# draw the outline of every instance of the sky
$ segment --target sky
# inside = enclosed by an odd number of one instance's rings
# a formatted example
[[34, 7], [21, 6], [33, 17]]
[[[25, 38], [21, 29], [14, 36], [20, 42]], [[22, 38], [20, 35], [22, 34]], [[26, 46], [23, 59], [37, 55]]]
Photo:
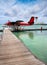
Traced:
[[38, 17], [37, 22], [35, 19], [35, 23], [47, 23], [47, 0], [0, 0], [0, 24], [3, 24], [7, 22], [8, 20], [13, 21], [19, 20], [19, 19], [24, 21], [26, 22], [30, 21], [29, 20], [32, 16], [36, 17], [37, 16]]

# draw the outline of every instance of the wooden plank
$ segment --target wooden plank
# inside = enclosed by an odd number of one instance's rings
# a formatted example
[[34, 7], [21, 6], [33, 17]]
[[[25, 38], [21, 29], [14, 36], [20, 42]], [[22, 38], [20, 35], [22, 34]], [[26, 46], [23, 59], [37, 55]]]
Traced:
[[2, 41], [0, 45], [0, 65], [46, 65], [44, 63], [34, 57], [32, 53], [30, 52], [29, 51], [24, 45], [16, 36], [11, 33], [13, 32], [11, 32], [7, 29], [5, 29], [3, 35]]

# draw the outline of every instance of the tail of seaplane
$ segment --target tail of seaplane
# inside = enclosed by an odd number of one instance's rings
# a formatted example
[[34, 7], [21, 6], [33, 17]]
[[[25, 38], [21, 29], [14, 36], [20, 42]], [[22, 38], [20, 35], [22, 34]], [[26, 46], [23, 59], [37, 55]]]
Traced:
[[36, 17], [31, 17], [31, 18], [28, 23], [30, 24], [28, 25], [33, 25], [34, 23], [34, 18]]
[[34, 17], [32, 16], [30, 20], [27, 22], [20, 22], [20, 26], [21, 25], [29, 26], [34, 24], [34, 21], [36, 17]]

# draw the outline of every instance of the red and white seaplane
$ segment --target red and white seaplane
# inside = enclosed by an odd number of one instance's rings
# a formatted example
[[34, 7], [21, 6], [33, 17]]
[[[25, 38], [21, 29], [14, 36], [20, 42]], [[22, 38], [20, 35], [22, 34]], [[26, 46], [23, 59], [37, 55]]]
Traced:
[[[10, 27], [9, 28], [11, 27], [12, 28], [16, 30], [21, 30], [23, 29], [19, 26], [30, 26], [34, 24], [34, 19], [36, 18], [37, 19], [39, 17], [34, 17], [32, 16], [30, 20], [27, 22], [26, 22], [19, 20], [15, 22], [8, 21], [8, 22], [4, 24]], [[20, 27], [20, 28], [19, 29], [19, 27]]]

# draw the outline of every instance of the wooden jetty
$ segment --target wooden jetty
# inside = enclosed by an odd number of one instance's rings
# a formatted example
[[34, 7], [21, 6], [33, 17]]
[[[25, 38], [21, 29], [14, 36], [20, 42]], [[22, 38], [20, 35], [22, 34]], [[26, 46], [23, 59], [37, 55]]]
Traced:
[[13, 34], [12, 33], [12, 32], [7, 29], [5, 29], [3, 33], [2, 42], [1, 40], [0, 49], [0, 65], [45, 65], [45, 64], [36, 58], [35, 59], [35, 55], [34, 57], [33, 54], [25, 47], [27, 46], [23, 46], [25, 45]]

